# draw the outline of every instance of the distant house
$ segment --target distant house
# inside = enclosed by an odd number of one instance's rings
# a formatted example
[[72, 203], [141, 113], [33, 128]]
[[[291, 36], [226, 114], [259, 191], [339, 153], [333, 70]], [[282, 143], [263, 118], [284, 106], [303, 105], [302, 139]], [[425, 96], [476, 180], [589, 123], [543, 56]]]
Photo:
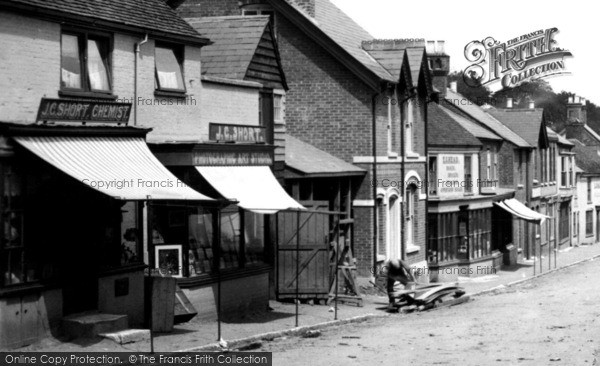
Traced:
[[532, 177], [533, 183], [531, 197], [527, 204], [533, 210], [548, 217], [541, 225], [536, 225], [530, 244], [523, 248], [527, 257], [539, 255], [541, 249], [547, 253], [548, 247], [557, 249], [562, 247], [571, 245], [571, 202], [575, 192], [574, 171], [574, 156], [571, 152], [573, 145], [568, 141], [559, 137], [555, 132], [548, 128], [543, 109], [536, 108], [531, 101], [529, 108], [525, 109], [503, 108], [505, 109], [493, 108], [489, 109], [490, 114], [524, 139], [529, 144], [534, 147], [532, 158]]
[[502, 264], [502, 254], [512, 242], [512, 216], [494, 204], [514, 197], [514, 189], [500, 188], [498, 182], [499, 168], [497, 154], [503, 142], [502, 138], [472, 121], [436, 104], [431, 104], [428, 109], [429, 185], [428, 223], [429, 227], [428, 253], [429, 267], [437, 280], [444, 281], [456, 280], [458, 276], [467, 277], [494, 274]]
[[587, 123], [587, 117], [586, 102], [584, 98], [571, 95], [568, 99], [567, 110], [567, 121], [565, 129], [559, 133], [574, 144], [576, 180], [577, 192], [573, 210], [573, 242], [580, 244], [590, 244], [598, 242], [600, 238], [600, 137]]

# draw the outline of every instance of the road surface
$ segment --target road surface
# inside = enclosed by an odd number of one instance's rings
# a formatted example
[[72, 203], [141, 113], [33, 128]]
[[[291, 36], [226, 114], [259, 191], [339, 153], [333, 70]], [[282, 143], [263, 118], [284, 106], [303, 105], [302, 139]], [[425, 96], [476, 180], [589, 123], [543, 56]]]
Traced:
[[337, 327], [326, 330], [317, 338], [286, 338], [264, 343], [261, 349], [254, 350], [274, 352], [274, 365], [494, 365], [600, 365], [600, 259], [557, 272], [514, 287], [498, 290], [491, 294], [478, 297], [468, 303], [428, 312], [408, 314], [395, 314], [388, 318], [372, 320], [364, 323]]

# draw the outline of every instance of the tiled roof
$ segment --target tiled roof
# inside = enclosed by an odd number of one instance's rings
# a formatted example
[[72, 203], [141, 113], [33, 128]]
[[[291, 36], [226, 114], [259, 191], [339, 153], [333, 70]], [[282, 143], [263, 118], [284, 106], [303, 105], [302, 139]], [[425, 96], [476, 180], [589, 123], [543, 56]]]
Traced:
[[497, 140], [502, 141], [503, 139], [497, 135], [487, 129], [468, 119], [463, 117], [458, 114], [453, 112], [446, 108], [441, 107], [443, 111], [447, 113], [451, 117], [459, 124], [473, 135], [478, 138], [482, 139]]
[[428, 145], [433, 146], [482, 146], [481, 142], [472, 134], [447, 113], [445, 110], [436, 103], [428, 103]]
[[600, 174], [600, 155], [598, 152], [598, 147], [594, 146], [575, 146], [573, 150], [576, 154], [575, 158], [577, 166], [582, 169], [584, 173]]
[[[362, 47], [362, 42], [374, 39], [375, 38], [360, 26], [351, 18], [338, 8], [329, 0], [315, 0], [315, 17], [313, 18], [308, 14], [293, 0], [285, 0], [314, 25], [345, 50], [349, 55], [362, 64], [381, 79], [394, 82], [396, 81], [388, 71], [380, 64], [366, 51]], [[279, 0], [271, 0], [274, 2]]]
[[292, 136], [286, 134], [285, 141], [286, 139], [285, 160], [285, 165], [306, 175], [319, 176], [363, 175], [366, 171], [342, 160], [334, 156]]
[[32, 7], [50, 12], [55, 12], [68, 17], [82, 17], [124, 25], [146, 31], [157, 31], [177, 36], [182, 36], [202, 39], [197, 32], [171, 9], [164, 0], [50, 0], [4, 0], [5, 5], [23, 7]]
[[461, 111], [501, 137], [519, 147], [525, 148], [532, 147], [528, 142], [496, 119], [474, 103], [468, 102], [462, 103], [468, 99], [460, 94], [454, 92], [450, 89], [447, 89], [447, 93], [445, 98], [448, 104]]
[[600, 135], [593, 130], [589, 125], [585, 124], [584, 127], [586, 132], [592, 136], [596, 141], [600, 142]]
[[367, 52], [381, 64], [394, 78], [397, 82], [399, 80], [403, 63], [405, 53], [405, 49], [399, 49], [395, 50], [368, 50]]
[[558, 143], [564, 145], [571, 146], [575, 146], [575, 144], [559, 134], [549, 128], [547, 128], [548, 136], [550, 137], [551, 135], [556, 137], [558, 139]]
[[529, 144], [536, 147], [539, 145], [540, 133], [542, 128], [543, 118], [543, 109], [499, 109], [491, 108], [488, 112], [498, 120], [524, 139]]
[[186, 19], [201, 35], [210, 39], [214, 44], [203, 47], [201, 55], [202, 69], [204, 75], [233, 79], [243, 80], [267, 25], [269, 21], [269, 16], [229, 16], [223, 17], [190, 18]]
[[424, 52], [425, 49], [420, 47], [410, 47], [406, 49], [409, 62], [410, 68], [412, 74], [413, 86], [417, 87], [419, 80], [419, 75], [421, 71], [421, 67], [425, 53]]

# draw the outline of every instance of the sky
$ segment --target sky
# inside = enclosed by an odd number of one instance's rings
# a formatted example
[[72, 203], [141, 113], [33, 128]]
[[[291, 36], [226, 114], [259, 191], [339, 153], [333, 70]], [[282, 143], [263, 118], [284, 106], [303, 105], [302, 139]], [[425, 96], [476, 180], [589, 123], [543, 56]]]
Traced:
[[596, 43], [598, 39], [597, 25], [600, 20], [599, 13], [593, 2], [585, 2], [580, 0], [562, 1], [539, 1], [507, 0], [491, 2], [468, 0], [446, 1], [441, 0], [417, 1], [385, 0], [330, 0], [376, 38], [388, 39], [409, 38], [423, 38], [427, 40], [446, 40], [446, 53], [450, 55], [451, 71], [459, 71], [470, 65], [464, 55], [464, 48], [470, 42], [476, 40], [480, 41], [490, 36], [501, 42], [538, 30], [556, 27], [559, 31], [554, 37], [558, 46], [571, 52], [574, 56], [565, 59], [566, 70], [571, 74], [546, 79], [557, 93], [563, 90], [573, 92], [600, 106], [600, 79], [596, 65], [600, 64], [600, 48]]

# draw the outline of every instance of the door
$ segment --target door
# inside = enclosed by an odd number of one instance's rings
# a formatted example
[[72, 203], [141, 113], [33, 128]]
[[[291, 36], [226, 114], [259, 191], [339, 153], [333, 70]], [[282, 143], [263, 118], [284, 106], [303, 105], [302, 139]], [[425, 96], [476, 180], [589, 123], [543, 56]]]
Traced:
[[330, 246], [339, 240], [340, 234], [334, 234], [338, 229], [330, 226], [332, 214], [325, 212], [310, 211], [312, 212], [280, 212], [277, 216], [277, 298], [295, 298], [297, 286], [299, 295], [306, 297], [325, 297], [329, 294], [330, 276]]
[[386, 251], [388, 259], [401, 259], [402, 251], [401, 251], [400, 228], [401, 219], [400, 218], [400, 204], [399, 200], [397, 196], [393, 196], [389, 198], [388, 209], [388, 218], [387, 231], [388, 229], [387, 238], [387, 246]]

